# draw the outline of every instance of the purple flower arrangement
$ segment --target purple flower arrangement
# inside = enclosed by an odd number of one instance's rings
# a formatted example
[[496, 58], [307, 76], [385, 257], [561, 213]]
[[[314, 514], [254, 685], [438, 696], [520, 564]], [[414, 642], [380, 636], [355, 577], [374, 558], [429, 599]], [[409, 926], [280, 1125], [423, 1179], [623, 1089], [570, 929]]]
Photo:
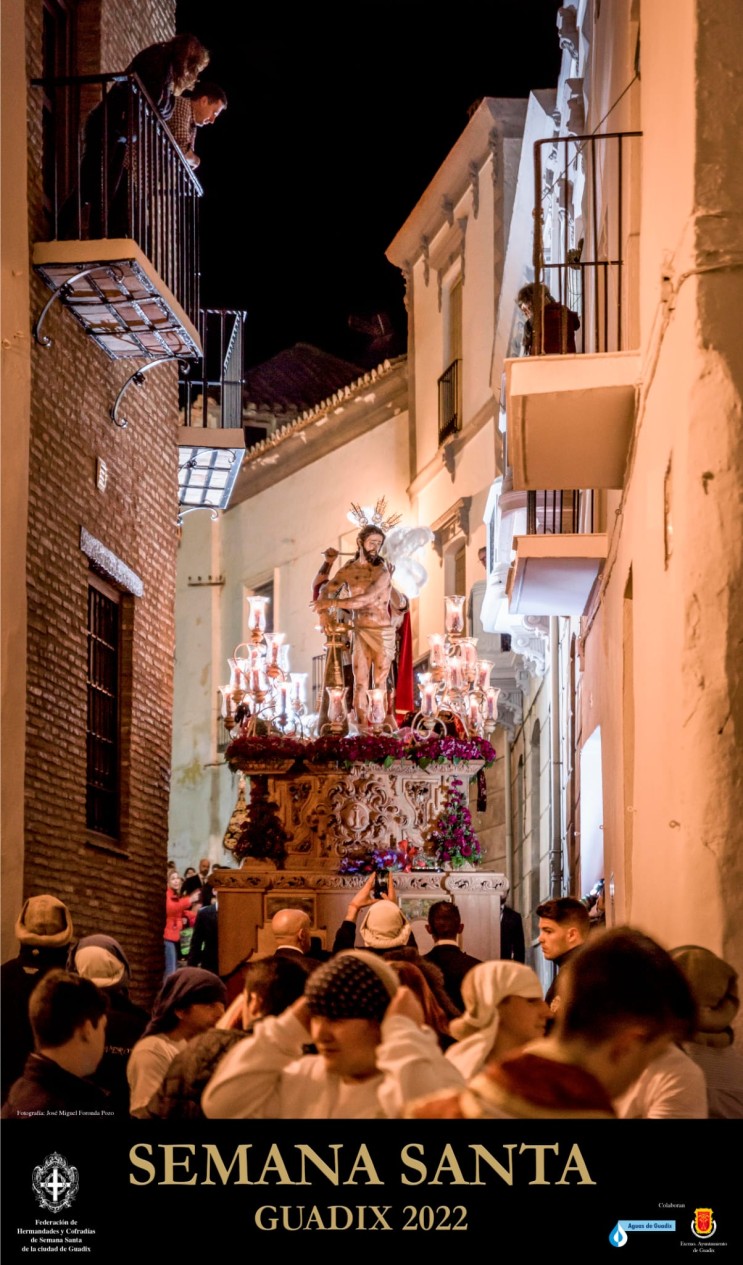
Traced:
[[312, 740], [305, 740], [274, 734], [248, 736], [240, 735], [227, 748], [225, 759], [233, 770], [253, 761], [299, 759], [319, 764], [336, 764], [346, 768], [355, 763], [372, 763], [387, 767], [397, 761], [408, 760], [424, 770], [431, 764], [458, 763], [483, 760], [487, 766], [495, 762], [496, 754], [490, 742], [477, 738], [467, 739], [434, 736], [424, 740], [410, 730], [400, 730], [396, 735], [382, 734], [378, 735], [362, 734], [345, 737], [330, 736]]
[[468, 863], [474, 866], [478, 865], [482, 858], [480, 843], [472, 827], [471, 817], [461, 779], [454, 777], [445, 792], [444, 805], [429, 839], [429, 846], [433, 848], [435, 859], [441, 867], [461, 868]]
[[424, 853], [423, 849], [402, 839], [397, 846], [384, 849], [375, 849], [361, 857], [348, 855], [342, 858], [339, 867], [339, 874], [368, 874], [381, 869], [406, 872], [434, 868], [436, 864], [435, 858]]

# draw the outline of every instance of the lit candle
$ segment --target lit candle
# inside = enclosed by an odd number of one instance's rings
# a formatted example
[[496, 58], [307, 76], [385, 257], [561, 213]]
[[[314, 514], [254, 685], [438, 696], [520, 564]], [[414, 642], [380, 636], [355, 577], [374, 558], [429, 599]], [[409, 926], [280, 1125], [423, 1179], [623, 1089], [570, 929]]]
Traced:
[[477, 638], [467, 638], [460, 641], [461, 652], [464, 662], [468, 670], [475, 667], [477, 660]]
[[457, 691], [462, 690], [464, 685], [463, 668], [462, 661], [457, 657], [454, 656], [447, 658], [446, 664], [448, 672], [448, 687]]
[[290, 682], [282, 681], [278, 685], [279, 699], [279, 711], [280, 715], [287, 715], [290, 709], [289, 698], [290, 698], [291, 686]]
[[479, 702], [478, 695], [473, 692], [469, 694], [468, 698], [469, 718], [469, 722], [471, 726], [476, 727], [478, 724], [480, 719]]
[[483, 659], [477, 661], [477, 685], [480, 690], [484, 691], [488, 689], [490, 682], [490, 676], [493, 666], [492, 662]]
[[445, 597], [445, 629], [448, 634], [461, 634], [464, 630], [464, 614], [463, 609], [466, 598], [464, 595], [451, 595]]
[[429, 662], [431, 668], [440, 668], [444, 666], [445, 660], [445, 639], [443, 634], [434, 633], [428, 635], [429, 649]]
[[252, 632], [265, 632], [266, 624], [266, 608], [270, 599], [265, 596], [249, 595], [246, 600], [249, 602], [249, 627]]
[[436, 710], [435, 705], [435, 701], [437, 686], [435, 682], [426, 682], [422, 688], [421, 712], [425, 716], [433, 716]]
[[265, 640], [268, 666], [278, 666], [279, 660], [279, 651], [285, 639], [285, 634], [281, 632], [265, 633]]
[[228, 665], [230, 669], [230, 680], [228, 685], [224, 688], [230, 692], [237, 691], [245, 688], [244, 675], [244, 661], [233, 658], [228, 658]]
[[498, 688], [489, 687], [485, 692], [484, 709], [484, 715], [486, 720], [497, 721], [497, 710], [498, 700], [501, 690]]
[[373, 688], [368, 691], [368, 695], [370, 711], [370, 720], [372, 724], [380, 724], [384, 722], [386, 705], [385, 691], [379, 688]]
[[306, 700], [306, 684], [308, 673], [291, 673], [290, 678], [292, 686], [292, 693], [293, 703], [295, 707], [299, 707], [303, 706]]
[[345, 696], [346, 692], [345, 687], [329, 686], [326, 688], [328, 696], [328, 719], [330, 723], [339, 723], [344, 721], [346, 714], [346, 701]]

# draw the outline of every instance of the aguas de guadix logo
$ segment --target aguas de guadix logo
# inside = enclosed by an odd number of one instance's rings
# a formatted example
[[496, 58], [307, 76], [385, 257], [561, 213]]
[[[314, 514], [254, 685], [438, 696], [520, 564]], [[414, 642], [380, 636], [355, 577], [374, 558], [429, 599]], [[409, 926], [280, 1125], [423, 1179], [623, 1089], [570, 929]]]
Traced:
[[696, 1208], [694, 1211], [694, 1218], [691, 1224], [692, 1233], [698, 1238], [703, 1239], [709, 1238], [715, 1234], [716, 1230], [716, 1223], [713, 1218], [713, 1212], [711, 1208]]
[[[624, 1247], [628, 1242], [631, 1233], [640, 1232], [675, 1232], [677, 1227], [676, 1220], [627, 1220], [619, 1220], [609, 1234], [609, 1241], [613, 1247]], [[716, 1232], [716, 1223], [713, 1216], [713, 1210], [709, 1207], [694, 1209], [694, 1218], [691, 1224], [692, 1233], [699, 1239], [710, 1239]]]

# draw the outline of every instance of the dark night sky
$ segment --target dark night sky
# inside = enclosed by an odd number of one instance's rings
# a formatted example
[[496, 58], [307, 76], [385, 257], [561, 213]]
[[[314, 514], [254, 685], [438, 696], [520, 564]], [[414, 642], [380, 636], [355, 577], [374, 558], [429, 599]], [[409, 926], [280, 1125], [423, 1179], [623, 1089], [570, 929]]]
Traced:
[[198, 174], [205, 191], [202, 207], [202, 297], [205, 306], [240, 307], [248, 310], [248, 362], [257, 363], [300, 340], [363, 364], [364, 339], [348, 329], [348, 316], [386, 311], [405, 341], [401, 274], [384, 259], [384, 252], [466, 124], [468, 108], [484, 95], [525, 97], [530, 88], [555, 86], [560, 58], [554, 17], [560, 0], [518, 0], [475, 9], [471, 6], [439, 7], [430, 3], [362, 4], [340, 8], [277, 6], [275, 18], [268, 7], [257, 17], [253, 5], [222, 0], [178, 0], [178, 28], [198, 35], [213, 54], [205, 76], [222, 84], [229, 96], [229, 110], [197, 139], [202, 162]]

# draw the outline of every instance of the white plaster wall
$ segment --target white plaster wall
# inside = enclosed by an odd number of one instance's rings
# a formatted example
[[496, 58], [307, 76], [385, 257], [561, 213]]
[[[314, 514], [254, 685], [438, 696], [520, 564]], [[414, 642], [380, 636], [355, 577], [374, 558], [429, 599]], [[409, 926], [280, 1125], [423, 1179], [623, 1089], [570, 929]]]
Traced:
[[463, 426], [467, 425], [491, 401], [490, 374], [495, 306], [495, 288], [496, 278], [494, 252], [496, 220], [494, 201], [501, 207], [501, 186], [493, 187], [492, 158], [483, 164], [479, 174], [479, 209], [475, 219], [470, 191], [455, 209], [455, 218], [467, 217], [463, 297]]
[[[699, 943], [721, 953], [740, 970], [743, 966], [741, 926], [742, 854], [739, 838], [743, 796], [741, 737], [743, 730], [743, 657], [740, 644], [743, 535], [741, 412], [743, 357], [738, 330], [740, 303], [740, 209], [743, 178], [735, 155], [743, 112], [732, 69], [743, 61], [743, 39], [733, 3], [695, 4], [673, 4], [673, 22], [663, 20], [667, 4], [643, 4], [643, 162], [642, 279], [643, 384], [632, 461], [605, 575], [602, 603], [587, 633], [584, 691], [584, 732], [601, 723], [606, 800], [605, 835], [608, 866], [616, 878], [615, 919], [641, 926], [666, 944]], [[631, 717], [623, 687], [623, 605], [630, 567], [632, 571], [633, 729], [627, 732]], [[671, 277], [671, 303], [661, 303], [660, 273]]]
[[531, 277], [533, 212], [534, 208], [534, 142], [551, 134], [554, 124], [548, 110], [554, 103], [554, 92], [529, 95], [523, 141], [517, 154], [510, 150], [506, 183], [507, 195], [512, 207], [509, 223], [502, 276], [502, 287], [497, 299], [497, 318], [493, 346], [492, 373], [492, 388], [497, 399], [500, 394], [504, 358], [513, 353], [510, 347], [512, 340], [518, 336], [523, 324], [515, 305], [516, 295], [523, 284]]
[[[462, 496], [469, 496], [473, 499], [469, 511], [470, 533], [466, 556], [467, 591], [483, 571], [477, 557], [477, 550], [486, 544], [485, 528], [482, 520], [490, 485], [496, 473], [493, 442], [493, 423], [481, 429], [458, 454], [454, 482], [443, 466], [421, 491], [416, 499], [418, 522], [425, 525], [433, 523]], [[421, 555], [429, 572], [429, 582], [418, 601], [418, 615], [421, 638], [415, 654], [424, 654], [427, 649], [426, 633], [443, 631], [446, 568], [432, 546]]]
[[[496, 223], [492, 175], [492, 159], [488, 158], [479, 171], [479, 208], [475, 218], [471, 189], [460, 199], [453, 212], [455, 222], [466, 219], [462, 300], [462, 413], [464, 427], [491, 401], [490, 379], [496, 294], [495, 281], [494, 236], [502, 231], [501, 216]], [[431, 264], [426, 285], [424, 261], [420, 258], [414, 266], [412, 287], [415, 333], [414, 360], [416, 415], [416, 440], [418, 472], [423, 471], [438, 455], [438, 379], [450, 363], [445, 332], [445, 298], [440, 310], [437, 271]], [[445, 290], [448, 279], [459, 274], [461, 259], [448, 223], [444, 221], [430, 244], [430, 256], [438, 262], [439, 258], [451, 256], [451, 263], [442, 266]], [[519, 142], [505, 141], [510, 159]], [[447, 253], [446, 244], [451, 237], [452, 251]], [[496, 194], [500, 205], [501, 189]]]
[[425, 469], [436, 457], [438, 450], [438, 379], [447, 367], [442, 316], [438, 304], [438, 293], [435, 273], [431, 270], [426, 285], [424, 261], [419, 258], [413, 269], [412, 296], [414, 307], [413, 317], [415, 332], [414, 354], [412, 366], [415, 382], [415, 420], [417, 473]]
[[224, 589], [202, 582], [222, 576], [221, 542], [222, 520], [212, 521], [208, 513], [197, 512], [185, 517], [178, 558], [176, 598], [176, 641], [174, 687], [174, 724], [168, 852], [181, 872], [204, 856], [224, 864], [230, 859], [222, 849], [222, 839], [237, 793], [235, 780], [216, 751], [218, 686], [230, 678], [222, 650], [221, 627]]

